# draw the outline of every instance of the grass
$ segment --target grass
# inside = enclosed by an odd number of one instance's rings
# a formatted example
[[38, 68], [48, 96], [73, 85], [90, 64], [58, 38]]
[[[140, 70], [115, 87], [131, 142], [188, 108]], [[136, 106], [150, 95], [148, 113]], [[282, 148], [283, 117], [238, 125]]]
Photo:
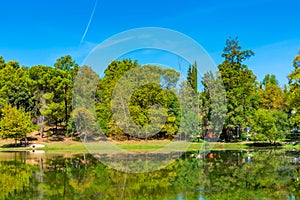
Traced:
[[[214, 150], [239, 150], [262, 149], [276, 149], [296, 150], [300, 150], [300, 144], [295, 145], [293, 144], [283, 144], [280, 146], [271, 146], [267, 143], [240, 142], [233, 143], [211, 142], [194, 142], [189, 144], [188, 149], [186, 149], [186, 143], [180, 143], [175, 146], [176, 150], [181, 151]], [[126, 151], [137, 152], [135, 153], [144, 152], [149, 152], [164, 148], [164, 147], [171, 142], [167, 140], [155, 140], [151, 141], [133, 141], [117, 142], [113, 142], [117, 147]], [[45, 152], [61, 153], [65, 153], [69, 152], [74, 153], [87, 153], [89, 152], [85, 146], [82, 142], [72, 141], [66, 142], [45, 142]], [[27, 151], [32, 149], [28, 147], [7, 147], [10, 145], [0, 140], [0, 151]], [[94, 144], [90, 144], [89, 147], [90, 150], [98, 150], [100, 149], [104, 151], [114, 150], [108, 145], [99, 145], [99, 142]]]
[[88, 151], [82, 142], [70, 142], [66, 143], [60, 142], [55, 142], [51, 143], [51, 142], [49, 143], [44, 143], [45, 145], [45, 151], [48, 152], [73, 152], [84, 153], [88, 153]]

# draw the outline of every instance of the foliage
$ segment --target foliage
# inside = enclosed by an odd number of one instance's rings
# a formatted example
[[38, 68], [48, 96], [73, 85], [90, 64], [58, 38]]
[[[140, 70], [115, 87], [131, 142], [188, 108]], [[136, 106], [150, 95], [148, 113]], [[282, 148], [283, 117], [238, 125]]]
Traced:
[[99, 82], [95, 96], [97, 101], [95, 107], [97, 117], [103, 133], [107, 135], [114, 134], [118, 134], [122, 133], [121, 129], [115, 125], [114, 118], [113, 120], [111, 109], [111, 102], [113, 90], [117, 83], [120, 78], [128, 71], [138, 66], [137, 61], [133, 62], [130, 60], [123, 60], [121, 61], [112, 61], [108, 66], [104, 73], [105, 75]]
[[32, 66], [29, 70], [29, 76], [33, 82], [34, 96], [35, 106], [33, 110], [33, 115], [38, 118], [37, 123], [41, 126], [42, 130], [46, 124], [51, 125], [54, 123], [56, 126], [63, 121], [64, 105], [61, 96], [57, 91], [57, 89], [62, 79], [61, 76], [61, 70], [47, 66], [37, 65], [39, 66]]
[[2, 110], [2, 116], [0, 122], [0, 137], [3, 138], [13, 138], [16, 140], [14, 141], [21, 139], [26, 136], [26, 133], [29, 133], [32, 129], [32, 125], [29, 114], [25, 113], [24, 109], [18, 109], [15, 107], [10, 106], [12, 105], [5, 105], [3, 109]]
[[227, 39], [226, 44], [222, 56], [225, 60], [218, 66], [219, 72], [222, 78], [224, 86], [226, 90], [227, 108], [226, 121], [225, 126], [227, 135], [229, 130], [233, 130], [236, 127], [243, 126], [247, 125], [248, 118], [251, 116], [257, 107], [258, 100], [257, 87], [256, 77], [251, 70], [249, 70], [243, 62], [255, 54], [250, 50], [242, 50], [242, 48], [239, 44], [237, 38], [234, 39]]
[[254, 133], [259, 135], [255, 138], [260, 138], [264, 140], [268, 140], [270, 143], [274, 143], [280, 139], [284, 139], [286, 134], [286, 130], [288, 129], [288, 121], [287, 114], [281, 111], [275, 110], [258, 109], [252, 117], [250, 121], [251, 121], [252, 126], [252, 130]]
[[207, 72], [202, 78], [202, 83], [204, 87], [204, 91], [200, 93], [200, 99], [202, 104], [201, 107], [201, 112], [203, 124], [204, 128], [208, 129], [212, 129], [215, 136], [218, 138], [221, 132], [222, 132], [223, 124], [224, 120], [225, 120], [227, 108], [226, 107], [226, 91], [225, 91], [221, 77], [211, 72]]
[[[38, 161], [39, 166], [33, 166], [15, 161], [0, 161], [0, 169], [3, 174], [0, 178], [0, 182], [3, 187], [0, 193], [1, 199], [116, 199], [179, 199], [183, 198], [190, 199], [283, 199], [299, 196], [300, 187], [299, 180], [299, 168], [298, 163], [291, 163], [292, 159], [297, 156], [297, 152], [281, 151], [221, 151], [203, 152], [195, 151], [186, 153], [170, 165], [156, 171], [147, 173], [127, 173], [112, 169], [99, 162], [91, 154], [79, 154], [69, 157], [64, 155], [48, 156], [46, 160], [42, 159]], [[149, 159], [149, 164], [153, 163]]]
[[23, 108], [27, 111], [31, 111], [34, 107], [32, 82], [29, 78], [27, 74], [28, 69], [19, 66], [18, 62], [14, 61], [10, 61], [5, 64], [0, 70], [0, 107], [2, 107], [8, 103], [19, 108]]
[[[8, 199], [8, 197], [12, 196], [17, 193], [21, 193], [22, 194], [24, 190], [24, 188], [30, 188], [34, 182], [38, 182], [33, 180], [32, 179], [32, 174], [34, 171], [35, 167], [28, 164], [26, 164], [16, 161], [11, 161], [3, 162], [4, 161], [0, 162], [0, 169], [1, 173], [0, 182], [1, 187], [0, 198], [3, 199]], [[23, 197], [24, 199], [24, 194]]]
[[[96, 111], [102, 130], [106, 135], [115, 134], [126, 134], [134, 137], [147, 138], [151, 136], [155, 133], [171, 136], [177, 132], [180, 119], [179, 107], [179, 103], [176, 97], [176, 84], [179, 78], [179, 74], [174, 69], [162, 69], [161, 67], [149, 65], [141, 66], [136, 62], [129, 60], [123, 60], [121, 61], [113, 61], [108, 67], [105, 72], [105, 76], [100, 80], [97, 91], [96, 96], [97, 101], [96, 106]], [[165, 124], [161, 124], [163, 115], [166, 115]]]
[[33, 110], [34, 111], [34, 115], [45, 120], [49, 125], [54, 123], [57, 127], [59, 123], [64, 123], [65, 127], [68, 127], [68, 123], [70, 116], [72, 108], [72, 97], [73, 81], [78, 71], [79, 67], [72, 59], [70, 55], [59, 58], [54, 65], [54, 67], [44, 66], [40, 65], [31, 67], [29, 70], [29, 76], [33, 83], [35, 106]]
[[285, 96], [283, 92], [279, 86], [269, 83], [265, 86], [265, 89], [260, 89], [260, 107], [263, 108], [268, 109], [283, 110], [284, 107], [286, 103], [285, 100]]
[[[100, 132], [108, 136], [131, 136], [143, 138], [155, 137], [160, 138], [173, 138], [181, 134], [189, 133], [195, 136], [200, 134], [207, 135], [208, 131], [213, 133], [216, 139], [222, 131], [224, 137], [229, 139], [232, 133], [236, 131], [236, 136], [240, 136], [239, 130], [249, 126], [249, 118], [253, 121], [262, 110], [269, 110], [271, 117], [266, 117], [268, 122], [273, 123], [276, 111], [279, 118], [285, 118], [281, 113], [287, 113], [291, 126], [300, 126], [299, 97], [300, 99], [300, 54], [295, 57], [293, 63], [294, 70], [288, 76], [289, 84], [281, 88], [274, 74], [267, 74], [259, 85], [254, 74], [244, 62], [255, 54], [250, 50], [243, 50], [239, 43], [237, 38], [229, 38], [226, 42], [222, 56], [224, 60], [218, 67], [218, 72], [208, 72], [202, 75], [200, 84], [198, 80], [197, 63], [187, 66], [186, 80], [179, 83], [180, 74], [173, 69], [150, 65], [140, 66], [138, 62], [127, 59], [119, 61], [112, 61], [105, 70], [104, 75], [100, 78], [87, 66], [80, 67], [70, 55], [58, 58], [52, 67], [40, 65], [29, 67], [22, 66], [16, 61], [6, 61], [0, 55], [0, 109], [8, 104], [31, 115], [33, 120], [41, 129], [41, 138], [46, 125], [61, 127], [67, 132], [88, 132], [85, 127], [93, 127], [90, 132]], [[283, 128], [288, 129], [284, 122]], [[272, 129], [266, 128], [268, 133]], [[203, 87], [203, 91], [198, 90]], [[87, 121], [90, 117], [91, 121]], [[221, 123], [225, 120], [225, 124]]]
[[65, 127], [68, 127], [69, 117], [71, 112], [72, 104], [71, 105], [72, 100], [71, 95], [72, 97], [73, 81], [79, 68], [78, 64], [74, 61], [70, 55], [68, 55], [58, 59], [54, 65], [55, 69], [59, 69], [60, 73], [61, 80], [60, 80], [56, 90], [63, 102], [64, 115]]
[[95, 99], [94, 101], [96, 88], [98, 84], [99, 80], [98, 76], [90, 67], [86, 66], [81, 66], [79, 70], [75, 80], [72, 99], [73, 99], [72, 106], [73, 104], [73, 110], [71, 114], [71, 120], [73, 123], [69, 125], [73, 126], [72, 129], [76, 128], [79, 133], [90, 134], [90, 133], [99, 131], [98, 129], [96, 115], [94, 110]]
[[197, 63], [195, 62], [194, 64], [189, 66], [188, 70], [187, 79], [188, 82], [194, 90], [195, 94], [199, 93], [198, 92], [198, 78]]
[[264, 78], [262, 84], [265, 88], [268, 84], [277, 85], [278, 85], [279, 82], [278, 81], [276, 78], [277, 77], [273, 74], [267, 74]]
[[300, 114], [299, 110], [300, 106], [300, 100], [299, 102], [300, 96], [300, 50], [299, 53], [297, 56], [295, 56], [293, 63], [294, 70], [288, 75], [289, 85], [290, 90], [289, 91], [288, 95], [289, 95], [288, 99], [289, 103], [290, 111], [294, 111], [294, 113], [291, 119], [292, 119], [292, 125], [294, 125], [300, 127]]

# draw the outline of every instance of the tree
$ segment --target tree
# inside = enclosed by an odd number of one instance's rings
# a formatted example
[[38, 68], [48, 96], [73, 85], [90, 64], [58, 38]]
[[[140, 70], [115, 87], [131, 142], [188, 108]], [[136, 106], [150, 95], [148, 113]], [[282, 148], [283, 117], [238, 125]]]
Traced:
[[223, 125], [226, 115], [227, 108], [226, 107], [226, 92], [224, 89], [223, 83], [221, 78], [217, 73], [216, 75], [210, 71], [203, 75], [202, 79], [202, 83], [204, 87], [204, 91], [200, 93], [201, 107], [201, 116], [203, 124], [203, 128], [205, 128], [205, 131], [202, 136], [203, 137], [207, 136], [207, 130], [211, 130], [214, 135], [214, 138], [218, 138], [222, 131]]
[[58, 103], [55, 98], [55, 93], [51, 92], [52, 93], [47, 93], [42, 96], [43, 100], [44, 98], [44, 103], [40, 109], [41, 115], [46, 116], [49, 125], [50, 124], [54, 122], [56, 127], [56, 131], [58, 128], [58, 124], [62, 122], [63, 122], [64, 118], [64, 109], [62, 102], [58, 101]]
[[176, 97], [176, 86], [179, 79], [179, 73], [172, 69], [168, 68], [164, 69], [158, 66], [149, 65], [141, 66], [135, 61], [126, 60], [120, 61], [113, 61], [105, 71], [105, 75], [100, 81], [97, 89], [96, 98], [96, 113], [103, 132], [107, 135], [113, 134], [116, 135], [128, 135], [145, 139], [151, 136], [155, 135], [159, 137], [171, 137], [177, 133], [180, 120], [179, 101]]
[[77, 132], [84, 135], [84, 142], [87, 135], [91, 135], [96, 132], [101, 132], [98, 130], [96, 114], [94, 110], [95, 100], [95, 92], [99, 81], [99, 77], [90, 67], [86, 66], [81, 66], [79, 70], [75, 80], [72, 99], [73, 110], [71, 114], [71, 119], [73, 122], [72, 126], [76, 126]]
[[0, 107], [3, 107], [7, 103], [8, 103], [19, 108], [23, 107], [27, 111], [31, 111], [34, 106], [34, 99], [32, 89], [32, 82], [28, 75], [28, 70], [24, 67], [19, 67], [18, 62], [14, 61], [10, 61], [6, 63], [4, 67], [0, 69]]
[[78, 64], [74, 61], [70, 55], [65, 55], [67, 56], [64, 56], [56, 60], [56, 63], [54, 65], [55, 68], [66, 71], [70, 71], [73, 73], [71, 73], [73, 77], [75, 76], [79, 68]]
[[69, 54], [67, 55], [58, 59], [54, 65], [55, 68], [61, 70], [61, 75], [60, 73], [61, 80], [57, 88], [57, 92], [60, 93], [61, 96], [64, 102], [64, 106], [65, 122], [65, 127], [68, 127], [68, 123], [71, 110], [72, 95], [73, 81], [78, 71], [79, 67]]
[[259, 134], [255, 137], [262, 136], [258, 138], [260, 138], [263, 140], [267, 140], [271, 143], [276, 143], [279, 139], [283, 139], [285, 138], [285, 134], [288, 129], [288, 121], [287, 114], [281, 111], [275, 110], [258, 109], [255, 113], [251, 118], [251, 120], [252, 130], [254, 134]]
[[177, 104], [171, 101], [176, 101], [174, 92], [173, 94], [179, 75], [174, 69], [164, 69], [158, 66], [148, 65], [144, 66], [134, 68], [123, 75], [119, 80], [117, 84], [114, 88], [112, 103], [113, 118], [116, 122], [116, 125], [122, 129], [124, 133], [129, 134], [134, 137], [144, 138], [146, 139], [151, 136], [161, 133], [166, 136], [171, 136], [175, 134], [177, 130], [176, 122], [177, 118], [174, 114], [177, 108], [172, 107]]
[[263, 81], [263, 85], [264, 87], [260, 89], [260, 107], [266, 109], [272, 109], [279, 110], [283, 110], [284, 107], [286, 103], [285, 100], [285, 96], [283, 92], [279, 86], [278, 87], [278, 82], [276, 79], [275, 75], [271, 75], [267, 74], [264, 79]]
[[199, 93], [198, 92], [198, 78], [197, 63], [195, 62], [194, 64], [189, 66], [188, 71], [187, 79], [189, 83], [194, 90], [195, 94]]
[[277, 80], [275, 75], [273, 74], [267, 74], [264, 78], [262, 84], [265, 88], [268, 84], [277, 85], [278, 87], [278, 80]]
[[104, 77], [99, 81], [95, 95], [96, 99], [96, 103], [95, 108], [98, 120], [103, 133], [107, 135], [114, 134], [121, 134], [122, 132], [120, 128], [116, 125], [112, 116], [111, 107], [111, 101], [114, 88], [121, 77], [128, 71], [138, 66], [137, 61], [125, 60], [120, 61], [112, 61], [108, 66], [104, 73]]
[[43, 136], [43, 129], [44, 119], [48, 124], [55, 123], [57, 129], [59, 123], [64, 125], [68, 131], [68, 123], [72, 105], [72, 97], [73, 81], [78, 71], [79, 67], [72, 58], [70, 55], [59, 58], [54, 65], [54, 67], [44, 66], [40, 65], [31, 67], [28, 71], [29, 76], [32, 82], [32, 87], [34, 95], [34, 105], [33, 112], [34, 116], [38, 118], [38, 122], [41, 127], [40, 135]]
[[227, 39], [225, 48], [222, 56], [225, 60], [218, 67], [220, 75], [221, 75], [226, 92], [227, 104], [227, 111], [225, 127], [224, 132], [225, 136], [228, 138], [230, 131], [236, 130], [237, 132], [240, 128], [240, 126], [246, 125], [249, 117], [255, 110], [257, 108], [258, 98], [256, 77], [251, 70], [250, 71], [244, 63], [242, 62], [254, 55], [254, 53], [250, 50], [242, 50], [242, 46], [239, 46], [237, 38], [233, 39]]
[[5, 67], [5, 61], [3, 57], [1, 55], [0, 57], [0, 70]]
[[[40, 136], [42, 139], [43, 135], [44, 127], [46, 123], [50, 124], [54, 121], [57, 126], [58, 118], [62, 119], [64, 113], [60, 112], [56, 109], [63, 109], [62, 105], [62, 101], [59, 93], [56, 92], [61, 80], [60, 75], [61, 70], [48, 66], [39, 65], [37, 66], [32, 66], [28, 71], [29, 77], [32, 81], [32, 88], [34, 96], [34, 106], [32, 114], [37, 119], [37, 123], [40, 127]], [[59, 112], [61, 114], [58, 116], [54, 116]]]
[[295, 56], [293, 63], [294, 70], [288, 75], [289, 85], [290, 90], [289, 91], [288, 96], [289, 94], [288, 100], [290, 107], [290, 112], [293, 111], [294, 111], [294, 113], [291, 119], [293, 125], [300, 127], [300, 100], [299, 102], [300, 96], [300, 50], [297, 56]]
[[17, 108], [7, 104], [2, 110], [2, 117], [0, 121], [0, 137], [4, 139], [9, 138], [14, 138], [16, 143], [16, 141], [21, 139], [27, 136], [25, 135], [31, 131], [32, 131], [32, 123], [30, 119], [30, 115], [26, 113], [25, 113], [24, 109], [17, 109]]

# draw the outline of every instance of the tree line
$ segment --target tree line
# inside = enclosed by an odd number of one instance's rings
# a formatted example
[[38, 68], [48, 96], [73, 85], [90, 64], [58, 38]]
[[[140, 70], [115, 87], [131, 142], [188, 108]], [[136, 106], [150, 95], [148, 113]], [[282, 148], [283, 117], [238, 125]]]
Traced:
[[[173, 138], [177, 135], [189, 133], [195, 138], [219, 138], [228, 141], [233, 138], [259, 140], [274, 142], [284, 138], [289, 133], [291, 128], [297, 128], [300, 124], [299, 102], [300, 90], [300, 54], [296, 55], [293, 62], [293, 70], [288, 76], [288, 84], [281, 88], [274, 74], [267, 74], [262, 82], [258, 81], [255, 75], [244, 62], [254, 56], [254, 51], [242, 49], [237, 38], [228, 38], [222, 56], [224, 60], [218, 67], [218, 71], [199, 75], [197, 69], [197, 63], [190, 65], [187, 70], [187, 76], [180, 82], [181, 74], [174, 69], [151, 65], [141, 65], [136, 61], [128, 59], [113, 61], [109, 64], [101, 78], [88, 66], [79, 66], [70, 55], [59, 58], [53, 66], [46, 66], [40, 65], [28, 67], [22, 66], [16, 61], [6, 61], [0, 56], [0, 106], [1, 110], [0, 131], [0, 138], [13, 138], [17, 141], [34, 129], [40, 131], [40, 137], [45, 137], [44, 128], [51, 126], [53, 130], [50, 134], [58, 134], [61, 130], [66, 137], [84, 133], [87, 126], [92, 127], [98, 123], [103, 134], [110, 137], [127, 138], [136, 137], [145, 139], [150, 138]], [[84, 100], [78, 94], [81, 85], [93, 93], [84, 94], [90, 97]], [[78, 119], [88, 118], [82, 125]], [[96, 80], [95, 84], [90, 83], [90, 79]], [[218, 86], [222, 86], [224, 90], [220, 90]], [[91, 91], [95, 85], [95, 92]]]

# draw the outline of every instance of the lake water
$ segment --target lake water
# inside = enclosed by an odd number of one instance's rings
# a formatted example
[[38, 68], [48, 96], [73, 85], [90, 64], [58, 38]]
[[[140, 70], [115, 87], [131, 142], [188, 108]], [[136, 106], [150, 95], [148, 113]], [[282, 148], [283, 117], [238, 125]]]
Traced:
[[300, 172], [299, 151], [269, 150], [266, 151], [215, 151], [203, 153], [193, 152], [184, 153], [182, 157], [163, 169], [149, 173], [127, 173], [114, 170], [109, 168], [97, 160], [90, 154], [54, 154], [39, 152], [0, 152], [0, 199], [82, 199], [86, 200], [91, 199], [190, 199], [232, 199], [300, 199]]

